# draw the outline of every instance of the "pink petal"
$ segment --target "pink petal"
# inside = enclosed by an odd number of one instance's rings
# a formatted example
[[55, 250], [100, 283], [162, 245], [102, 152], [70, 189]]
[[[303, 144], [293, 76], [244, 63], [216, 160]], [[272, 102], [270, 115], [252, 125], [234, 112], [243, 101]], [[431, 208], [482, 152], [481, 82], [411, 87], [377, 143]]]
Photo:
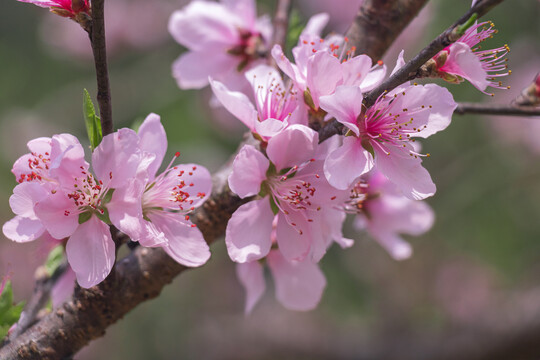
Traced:
[[300, 73], [296, 65], [291, 63], [289, 59], [285, 55], [280, 45], [275, 45], [272, 49], [272, 56], [278, 66], [283, 73], [293, 80], [298, 87], [303, 91], [305, 90], [305, 79]]
[[232, 171], [228, 179], [230, 189], [241, 198], [255, 195], [260, 192], [261, 183], [266, 179], [266, 175], [269, 165], [269, 160], [259, 151], [250, 145], [244, 145], [235, 158], [233, 164]]
[[235, 17], [228, 9], [219, 3], [202, 1], [193, 1], [187, 6], [180, 10], [174, 12], [169, 19], [168, 28], [169, 32], [177, 42], [191, 50], [199, 51], [208, 49], [225, 44], [230, 45], [235, 45], [239, 40], [238, 30], [234, 21]]
[[406, 148], [395, 146], [390, 148], [390, 156], [376, 148], [375, 164], [379, 171], [383, 173], [387, 178], [398, 186], [405, 196], [412, 199], [421, 200], [433, 195], [436, 191], [436, 187], [426, 169], [421, 166], [421, 159], [410, 156], [410, 148]]
[[[309, 58], [307, 66], [307, 79], [306, 84], [311, 94], [314, 103], [317, 108], [319, 107], [319, 98], [322, 96], [332, 94], [335, 90], [338, 84], [342, 79], [341, 65], [338, 59], [326, 51], [321, 51]], [[360, 104], [362, 101], [360, 97]]]
[[138, 241], [141, 236], [143, 224], [143, 216], [141, 199], [145, 188], [145, 183], [137, 179], [131, 179], [123, 186], [115, 190], [110, 202], [106, 205], [109, 213], [109, 217], [113, 225], [117, 227], [121, 231], [130, 237], [134, 241]]
[[359, 139], [349, 136], [344, 138], [342, 146], [330, 153], [324, 163], [324, 171], [326, 178], [331, 185], [338, 189], [344, 190], [350, 187], [358, 177], [370, 171], [373, 166], [373, 159], [370, 153], [363, 148]]
[[112, 188], [116, 188], [124, 185], [127, 180], [134, 177], [137, 171], [141, 158], [141, 152], [139, 146], [139, 137], [132, 129], [123, 128], [114, 133], [105, 136], [100, 144], [95, 150], [92, 155], [92, 165], [97, 178], [103, 182], [105, 186]]
[[10, 206], [13, 212], [17, 215], [35, 220], [37, 219], [34, 210], [35, 203], [46, 198], [49, 193], [45, 187], [35, 182], [24, 182], [15, 187], [9, 201]]
[[268, 254], [267, 261], [274, 278], [276, 291], [276, 296], [279, 302], [287, 309], [301, 311], [306, 311], [314, 309], [319, 303], [326, 284], [326, 280], [318, 265], [307, 260], [300, 262], [289, 262], [277, 251], [272, 251]]
[[355, 135], [359, 136], [359, 129], [357, 123], [357, 117], [361, 114], [363, 97], [362, 92], [358, 86], [338, 86], [334, 94], [326, 96], [320, 97], [320, 104], [321, 108], [328, 112], [329, 116], [334, 117], [340, 122], [346, 126], [355, 133]]
[[230, 258], [236, 262], [242, 263], [254, 261], [265, 257], [268, 253], [271, 247], [271, 240], [272, 224], [274, 216], [271, 209], [268, 197], [262, 199], [249, 202], [239, 207], [233, 214], [227, 225], [225, 240]]
[[326, 13], [319, 13], [312, 16], [302, 31], [301, 35], [310, 35], [321, 36], [322, 31], [326, 26], [329, 20], [330, 16]]
[[160, 245], [169, 256], [182, 265], [190, 267], [197, 267], [205, 264], [210, 257], [210, 250], [199, 229], [191, 226], [192, 224], [184, 219], [181, 214], [178, 214], [162, 211], [149, 212], [148, 217], [152, 222], [156, 228], [163, 232], [167, 242]]
[[227, 54], [225, 48], [221, 51], [214, 49], [212, 51], [200, 52], [188, 52], [181, 55], [172, 65], [172, 73], [180, 89], [199, 89], [205, 87], [209, 82], [209, 78], [213, 78], [217, 80], [221, 80], [228, 77], [232, 72], [236, 72], [236, 68], [239, 63], [238, 59]]
[[264, 139], [269, 139], [284, 130], [288, 125], [286, 119], [283, 121], [275, 119], [269, 118], [262, 121], [255, 122], [255, 132], [260, 135]]
[[75, 182], [74, 178], [80, 176], [82, 170], [87, 170], [89, 165], [84, 158], [85, 157], [84, 150], [78, 139], [72, 135], [68, 134], [60, 134], [52, 137], [51, 142], [51, 162], [49, 171], [51, 176], [59, 181], [64, 186], [71, 188]]
[[245, 94], [228, 90], [226, 86], [217, 81], [210, 81], [211, 86], [215, 96], [226, 109], [238, 119], [241, 121], [253, 132], [255, 131], [255, 123], [257, 120], [257, 112], [249, 99]]
[[342, 63], [341, 67], [343, 75], [343, 83], [340, 85], [349, 86], [360, 86], [364, 81], [368, 75], [371, 69], [372, 62], [370, 57], [366, 55], [359, 55]]
[[67, 242], [66, 247], [66, 252], [69, 264], [76, 274], [77, 281], [82, 288], [89, 288], [98, 284], [104, 280], [110, 272], [115, 262], [115, 245], [110, 233], [109, 226], [101, 221], [96, 216], [92, 216], [90, 220], [80, 225]]
[[79, 225], [78, 221], [79, 217], [79, 211], [73, 200], [68, 198], [67, 194], [59, 191], [36, 203], [34, 210], [36, 215], [53, 238], [58, 239], [62, 239], [71, 235], [72, 235]]
[[467, 44], [460, 42], [454, 42], [449, 49], [449, 55], [444, 65], [440, 69], [440, 71], [460, 76], [468, 80], [474, 86], [481, 91], [485, 90], [490, 83], [487, 79], [488, 75], [482, 66], [481, 62], [476, 55], [475, 55]]
[[[402, 86], [399, 90], [399, 94], [391, 104], [391, 112], [400, 113], [407, 115], [402, 109], [415, 109], [414, 114], [411, 114], [411, 121], [408, 125], [421, 130], [411, 135], [414, 136], [426, 138], [435, 133], [444, 129], [450, 124], [453, 112], [457, 106], [453, 99], [452, 95], [447, 89], [434, 84], [428, 84], [423, 86], [419, 85]], [[394, 89], [389, 95], [397, 93]]]
[[[310, 252], [313, 235], [309, 223], [302, 213], [298, 211], [291, 210], [287, 216], [287, 218], [282, 212], [278, 213], [278, 220], [276, 230], [276, 236], [279, 250], [284, 257], [289, 260], [303, 260]], [[290, 225], [291, 222], [297, 226]]]
[[380, 197], [369, 202], [367, 208], [371, 216], [369, 223], [369, 228], [375, 232], [389, 231], [403, 233], [416, 236], [423, 234], [432, 227], [434, 220], [434, 212], [425, 202], [408, 199], [400, 194], [395, 194], [383, 193]]
[[140, 140], [140, 148], [144, 151], [155, 155], [155, 158], [148, 168], [148, 173], [151, 179], [153, 179], [162, 162], [167, 149], [167, 137], [163, 126], [160, 121], [160, 116], [151, 112], [146, 118], [139, 128], [138, 133]]
[[2, 230], [4, 235], [11, 240], [17, 242], [22, 243], [32, 241], [40, 237], [45, 231], [44, 227], [39, 220], [35, 220], [19, 216], [17, 216], [12, 219], [4, 223]]
[[378, 86], [384, 79], [386, 75], [387, 70], [386, 65], [381, 66], [375, 66], [366, 76], [360, 85], [362, 92], [366, 92], [371, 90]]
[[374, 232], [370, 231], [371, 236], [397, 261], [408, 259], [412, 254], [412, 248], [410, 244], [401, 237], [395, 233], [390, 232], [386, 231]]
[[212, 180], [211, 175], [205, 167], [197, 164], [190, 163], [186, 164], [180, 164], [175, 166], [175, 171], [170, 172], [166, 177], [175, 177], [176, 183], [184, 181], [187, 186], [183, 190], [190, 195], [184, 200], [191, 207], [196, 208], [200, 206], [210, 197], [212, 190]]
[[315, 153], [318, 143], [318, 133], [308, 127], [301, 125], [291, 125], [286, 129], [273, 137], [268, 142], [267, 155], [278, 171], [284, 168], [291, 167], [295, 165], [299, 165], [311, 159]]
[[264, 278], [263, 267], [258, 261], [253, 261], [251, 262], [236, 264], [236, 274], [246, 292], [246, 298], [245, 313], [249, 314], [265, 292], [266, 283]]

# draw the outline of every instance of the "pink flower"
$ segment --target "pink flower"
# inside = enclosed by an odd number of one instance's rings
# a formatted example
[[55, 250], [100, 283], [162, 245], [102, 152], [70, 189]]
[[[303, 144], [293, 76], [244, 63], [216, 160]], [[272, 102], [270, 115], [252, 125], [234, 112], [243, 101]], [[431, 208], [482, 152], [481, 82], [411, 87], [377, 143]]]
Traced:
[[90, 4], [88, 0], [17, 0], [22, 2], [31, 3], [41, 7], [46, 7], [50, 8], [51, 12], [64, 17], [75, 18], [79, 14], [90, 14]]
[[406, 198], [395, 185], [390, 182], [379, 172], [374, 172], [363, 178], [352, 187], [350, 198], [343, 204], [343, 210], [348, 213], [358, 214], [354, 225], [358, 229], [364, 229], [382, 246], [386, 249], [394, 259], [401, 260], [409, 258], [412, 253], [411, 246], [398, 234], [403, 233], [416, 236], [423, 234], [432, 227], [434, 220], [433, 210], [424, 202]]
[[344, 51], [345, 46], [348, 39], [340, 36], [334, 36], [325, 40], [311, 33], [304, 33], [300, 38], [298, 45], [292, 50], [295, 60], [294, 64], [287, 59], [279, 45], [275, 45], [272, 51], [272, 55], [281, 70], [292, 79], [298, 89], [304, 93], [307, 105], [315, 111], [319, 109], [319, 97], [333, 94], [338, 86], [357, 86], [364, 92], [373, 89], [383, 80], [386, 73], [386, 67], [378, 65], [372, 66], [371, 58], [366, 55], [354, 56], [355, 48]]
[[173, 13], [169, 21], [169, 31], [177, 42], [186, 47], [189, 51], [178, 58], [172, 67], [173, 75], [176, 79], [179, 87], [183, 89], [201, 88], [207, 85], [209, 76], [234, 88], [245, 81], [240, 73], [256, 63], [261, 58], [271, 37], [272, 29], [269, 17], [256, 18], [255, 0], [231, 0], [220, 3], [195, 0], [184, 8]]
[[275, 238], [281, 254], [288, 260], [301, 261], [307, 257], [316, 263], [320, 260], [332, 242], [344, 243], [341, 233], [341, 225], [345, 217], [340, 217], [340, 212], [332, 208], [333, 204], [339, 204], [341, 199], [347, 193], [335, 189], [321, 176], [324, 157], [328, 150], [325, 144], [318, 146], [318, 134], [308, 127], [301, 125], [292, 125], [269, 140], [266, 150], [267, 158], [252, 146], [245, 145], [234, 160], [232, 173], [229, 177], [229, 187], [243, 199], [261, 193], [261, 198], [249, 202], [239, 207], [228, 222], [225, 239], [229, 255], [233, 261], [243, 263], [261, 259], [267, 256], [272, 246], [272, 231], [275, 226]]
[[85, 288], [91, 287], [103, 281], [112, 268], [115, 258], [115, 245], [112, 239], [106, 217], [106, 203], [109, 190], [123, 187], [130, 178], [134, 177], [140, 160], [139, 139], [135, 132], [129, 129], [122, 129], [105, 137], [92, 154], [92, 164], [95, 175], [88, 171], [88, 165], [72, 168], [66, 165], [72, 165], [68, 153], [55, 160], [67, 164], [56, 171], [54, 176], [60, 185], [44, 198], [36, 202], [34, 207], [35, 215], [53, 238], [60, 239], [69, 237], [66, 247], [68, 262], [76, 274], [78, 283]]
[[[160, 246], [176, 261], [186, 266], [202, 266], [210, 256], [209, 248], [198, 228], [190, 222], [188, 214], [203, 203], [210, 196], [212, 185], [210, 174], [206, 168], [195, 164], [188, 164], [172, 166], [172, 161], [160, 175], [156, 175], [167, 149], [167, 138], [159, 116], [151, 113], [144, 121], [139, 130], [140, 145], [143, 155], [137, 171], [137, 175], [132, 178], [121, 188], [116, 189], [108, 206], [111, 222], [120, 230], [142, 245], [149, 247]], [[173, 161], [179, 156], [177, 152]]]
[[226, 86], [215, 80], [210, 81], [214, 94], [227, 110], [244, 123], [253, 133], [258, 135], [265, 141], [284, 129], [290, 124], [298, 124], [307, 125], [307, 119], [304, 107], [299, 101], [296, 89], [292, 86], [286, 88], [278, 71], [268, 65], [259, 65], [246, 72], [245, 76], [250, 83], [253, 90], [255, 101], [255, 107], [247, 96], [240, 92], [229, 91]]
[[37, 202], [45, 199], [51, 193], [62, 187], [62, 182], [69, 178], [69, 174], [83, 168], [88, 168], [88, 164], [84, 159], [84, 151], [78, 140], [74, 136], [67, 134], [61, 134], [48, 138], [38, 138], [30, 141], [27, 145], [31, 152], [20, 157], [14, 164], [12, 171], [19, 185], [14, 188], [14, 192], [10, 199], [10, 206], [17, 216], [3, 225], [3, 232], [5, 236], [16, 242], [25, 242], [32, 241], [40, 237], [45, 232], [45, 228], [36, 215], [34, 207]]
[[324, 164], [325, 175], [330, 183], [339, 189], [348, 189], [360, 175], [367, 173], [374, 166], [391, 181], [396, 184], [407, 197], [415, 199], [422, 199], [435, 194], [435, 187], [428, 172], [421, 165], [421, 155], [413, 149], [414, 137], [427, 137], [447, 127], [451, 120], [451, 116], [456, 106], [451, 94], [445, 89], [433, 84], [422, 86], [403, 86], [378, 98], [375, 104], [364, 112], [362, 110], [362, 92], [358, 86], [339, 86], [335, 93], [321, 98], [321, 107], [337, 120], [349, 128], [350, 132], [343, 140], [343, 145], [330, 153]]
[[[314, 309], [320, 301], [323, 292], [326, 285], [326, 280], [318, 265], [307, 259], [300, 261], [289, 261], [277, 250], [271, 250], [267, 256], [266, 261], [274, 279], [277, 299], [288, 310], [305, 311]], [[249, 314], [265, 292], [266, 286], [263, 271], [263, 267], [259, 261], [254, 261], [250, 262], [242, 263], [236, 265], [236, 269], [237, 275], [246, 292], [246, 302], [245, 313]]]
[[[502, 47], [488, 50], [479, 50], [481, 46], [475, 47], [480, 43], [487, 39], [492, 37], [497, 31], [493, 29], [494, 24], [491, 22], [484, 22], [471, 26], [459, 40], [447, 47], [434, 57], [438, 71], [441, 77], [447, 81], [458, 83], [466, 79], [474, 86], [481, 91], [487, 94], [484, 90], [489, 86], [494, 88], [507, 89], [497, 78], [510, 74], [505, 56], [510, 50], [506, 44]], [[479, 32], [478, 28], [482, 28]]]

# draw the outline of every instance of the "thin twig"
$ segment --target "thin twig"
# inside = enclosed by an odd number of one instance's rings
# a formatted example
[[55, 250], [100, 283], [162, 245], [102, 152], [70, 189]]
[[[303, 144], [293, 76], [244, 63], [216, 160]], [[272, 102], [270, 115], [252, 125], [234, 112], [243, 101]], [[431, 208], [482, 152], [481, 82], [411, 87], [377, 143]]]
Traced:
[[278, 0], [276, 11], [273, 22], [274, 31], [272, 41], [272, 45], [279, 45], [283, 48], [285, 45], [288, 28], [289, 22], [289, 13], [291, 9], [291, 0]]
[[92, 0], [92, 28], [90, 34], [91, 43], [95, 65], [97, 81], [97, 98], [99, 109], [103, 136], [107, 135], [113, 132], [111, 97], [108, 72], [106, 50], [104, 15], [104, 0]]
[[384, 91], [389, 91], [406, 82], [414, 78], [415, 74], [421, 66], [443, 49], [459, 39], [460, 36], [456, 33], [455, 29], [469, 20], [473, 14], [477, 14], [479, 19], [495, 6], [505, 0], [480, 0], [458, 20], [436, 38], [417, 55], [394, 74], [376, 88], [368, 93], [364, 98], [364, 104], [369, 108]]
[[[414, 79], [419, 68], [439, 52], [459, 38], [455, 31], [456, 28], [469, 20], [473, 14], [477, 14], [478, 18], [484, 15], [495, 6], [505, 0], [480, 0], [458, 20], [436, 38], [417, 55], [390, 77], [376, 88], [365, 95], [363, 102], [368, 109], [384, 91], [389, 91], [406, 82]], [[328, 124], [319, 131], [319, 138], [321, 142], [336, 134], [340, 134], [343, 130], [343, 125], [338, 123], [336, 120], [331, 120]]]
[[454, 113], [459, 115], [470, 114], [476, 114], [497, 115], [506, 116], [510, 115], [515, 116], [540, 116], [540, 108], [536, 107], [517, 106], [507, 105], [486, 104], [480, 103], [459, 103]]

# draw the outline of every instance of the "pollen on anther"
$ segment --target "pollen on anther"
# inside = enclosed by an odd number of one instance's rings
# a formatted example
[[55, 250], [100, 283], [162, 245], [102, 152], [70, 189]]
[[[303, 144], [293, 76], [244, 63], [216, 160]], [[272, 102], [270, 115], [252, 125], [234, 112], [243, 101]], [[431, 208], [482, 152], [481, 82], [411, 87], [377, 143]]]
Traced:
[[175, 155], [175, 157], [179, 157], [180, 156], [180, 152], [176, 152]]

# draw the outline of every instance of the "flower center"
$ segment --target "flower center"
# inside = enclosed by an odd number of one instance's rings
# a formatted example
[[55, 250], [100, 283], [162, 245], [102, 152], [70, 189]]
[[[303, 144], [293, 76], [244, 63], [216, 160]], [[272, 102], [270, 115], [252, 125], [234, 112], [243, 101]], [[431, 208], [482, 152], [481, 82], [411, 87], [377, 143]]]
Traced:
[[30, 157], [27, 159], [27, 163], [29, 171], [25, 173], [20, 174], [17, 180], [20, 183], [34, 181], [54, 181], [48, 177], [48, 173], [50, 161], [50, 155], [47, 151], [43, 154], [39, 154], [32, 152]]

